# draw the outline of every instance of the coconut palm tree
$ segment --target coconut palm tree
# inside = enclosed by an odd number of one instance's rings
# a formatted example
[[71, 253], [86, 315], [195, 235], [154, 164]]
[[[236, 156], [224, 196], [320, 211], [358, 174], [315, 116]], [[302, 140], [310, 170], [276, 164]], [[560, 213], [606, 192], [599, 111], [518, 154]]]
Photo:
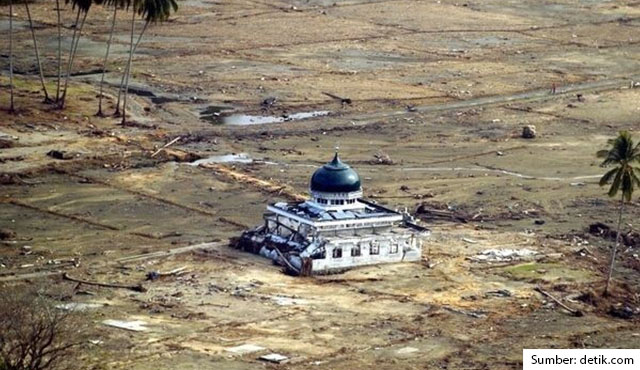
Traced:
[[46, 88], [42, 66], [39, 55], [39, 51], [35, 34], [35, 30], [33, 24], [32, 18], [30, 13], [30, 9], [28, 4], [28, 0], [23, 0], [28, 18], [29, 23], [34, 47], [37, 65], [39, 72], [40, 79], [43, 91], [45, 95], [45, 102], [51, 102], [48, 92]]
[[[125, 125], [126, 117], [126, 109], [129, 81], [133, 54], [145, 31], [149, 23], [161, 22], [167, 19], [170, 15], [172, 11], [175, 12], [179, 9], [176, 0], [134, 0], [133, 7], [134, 5], [131, 27], [130, 51], [126, 69], [125, 70], [125, 76], [123, 102], [122, 119], [121, 124]], [[135, 17], [136, 13], [145, 19], [145, 24], [135, 45], [133, 41], [134, 37], [135, 23]]]
[[608, 274], [603, 295], [607, 295], [614, 267], [615, 259], [620, 239], [621, 224], [625, 203], [630, 201], [636, 186], [640, 186], [640, 168], [632, 166], [640, 161], [640, 144], [635, 144], [630, 134], [626, 131], [621, 131], [617, 137], [608, 141], [609, 149], [598, 151], [597, 156], [604, 159], [601, 166], [605, 167], [612, 166], [616, 166], [604, 174], [599, 183], [602, 186], [611, 183], [608, 194], [611, 197], [615, 197], [621, 190], [621, 195], [617, 225], [617, 230], [615, 244], [612, 252]]
[[[64, 108], [68, 86], [74, 60], [77, 50], [81, 33], [89, 11], [93, 2], [92, 0], [66, 0], [66, 3], [72, 2], [72, 9], [77, 9], [74, 31], [73, 34], [70, 47], [69, 56], [64, 87], [62, 90], [62, 94], [58, 103], [60, 109]], [[82, 21], [79, 22], [81, 13], [83, 14]]]
[[13, 73], [13, 0], [9, 0], [9, 69], [10, 91], [10, 103], [9, 112], [13, 113], [15, 111], [14, 102], [14, 96]]
[[105, 5], [109, 6], [113, 6], [113, 12], [111, 28], [109, 38], [107, 44], [105, 55], [103, 63], [102, 74], [100, 84], [99, 100], [99, 104], [98, 111], [96, 115], [100, 117], [104, 116], [102, 109], [103, 91], [104, 81], [107, 67], [107, 63], [114, 32], [117, 16], [117, 12], [118, 8], [127, 8], [131, 5], [131, 0], [106, 0]]
[[58, 38], [57, 55], [57, 74], [56, 95], [55, 102], [59, 102], [60, 97], [61, 79], [61, 64], [62, 66], [61, 57], [61, 53], [62, 47], [61, 43], [62, 39], [62, 34], [61, 30], [62, 26], [61, 21], [61, 15], [60, 0], [56, 0], [57, 25]]

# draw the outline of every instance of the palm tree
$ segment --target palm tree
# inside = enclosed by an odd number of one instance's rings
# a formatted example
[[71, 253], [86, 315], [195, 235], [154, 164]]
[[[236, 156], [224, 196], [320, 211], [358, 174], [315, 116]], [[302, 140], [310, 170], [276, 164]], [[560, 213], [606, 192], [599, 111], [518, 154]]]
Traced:
[[100, 84], [99, 100], [99, 104], [98, 111], [96, 115], [100, 117], [104, 116], [102, 109], [103, 91], [104, 82], [107, 66], [107, 62], [113, 37], [117, 16], [117, 11], [119, 7], [125, 8], [129, 6], [132, 0], [107, 0], [104, 5], [111, 5], [114, 7], [113, 12], [113, 16], [110, 33], [103, 63], [102, 74]]
[[59, 102], [60, 97], [61, 77], [61, 52], [62, 48], [61, 44], [62, 36], [61, 30], [62, 26], [61, 21], [61, 17], [60, 0], [56, 0], [57, 24], [58, 39], [57, 54], [57, 75], [56, 94], [55, 102]]
[[[91, 6], [93, 2], [92, 0], [66, 0], [66, 3], [72, 2], [72, 9], [77, 8], [76, 20], [70, 48], [64, 87], [62, 91], [62, 95], [59, 100], [59, 108], [64, 108], [68, 86], [74, 60], [77, 50], [81, 33]], [[81, 12], [83, 15], [82, 21], [79, 23]]]
[[43, 91], [45, 95], [45, 102], [51, 102], [51, 99], [49, 97], [48, 92], [46, 88], [43, 71], [42, 66], [39, 55], [39, 51], [35, 34], [35, 30], [33, 24], [32, 18], [30, 13], [30, 9], [28, 4], [28, 0], [23, 0], [26, 10], [30, 27], [35, 52], [36, 60], [39, 72], [40, 79]]
[[10, 103], [9, 112], [15, 112], [14, 101], [14, 96], [13, 73], [13, 3], [12, 5], [13, 0], [9, 0], [9, 68], [10, 90]]
[[608, 274], [603, 295], [607, 295], [614, 267], [616, 253], [619, 245], [620, 237], [621, 225], [625, 202], [630, 202], [635, 186], [640, 186], [640, 168], [632, 166], [635, 163], [640, 162], [640, 144], [634, 144], [632, 137], [627, 131], [621, 131], [617, 137], [608, 141], [609, 149], [598, 151], [597, 154], [598, 158], [605, 158], [601, 165], [605, 167], [614, 165], [615, 167], [604, 174], [599, 183], [602, 186], [611, 183], [608, 195], [614, 197], [621, 191], [621, 196], [616, 235], [615, 245], [612, 252]]
[[[133, 7], [134, 5], [132, 19], [131, 30], [130, 51], [126, 69], [125, 70], [125, 76], [123, 104], [122, 119], [121, 124], [125, 125], [126, 119], [126, 107], [130, 74], [133, 54], [145, 31], [149, 23], [153, 22], [164, 21], [169, 17], [172, 11], [175, 12], [179, 9], [176, 0], [134, 0]], [[135, 45], [133, 41], [134, 37], [135, 19], [136, 13], [145, 19], [145, 24]]]

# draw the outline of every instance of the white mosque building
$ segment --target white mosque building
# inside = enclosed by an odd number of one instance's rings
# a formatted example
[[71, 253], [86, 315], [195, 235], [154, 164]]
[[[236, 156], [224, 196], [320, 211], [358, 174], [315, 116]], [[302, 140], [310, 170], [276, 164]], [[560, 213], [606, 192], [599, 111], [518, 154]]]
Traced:
[[307, 275], [335, 272], [363, 265], [417, 261], [421, 259], [422, 239], [430, 234], [429, 230], [416, 224], [411, 216], [382, 206], [364, 199], [359, 175], [349, 166], [341, 161], [337, 153], [332, 161], [317, 169], [310, 179], [310, 200], [294, 203], [276, 203], [267, 206], [267, 211], [264, 215], [264, 224], [243, 233], [236, 243], [236, 247], [264, 256], [285, 267], [290, 274]]

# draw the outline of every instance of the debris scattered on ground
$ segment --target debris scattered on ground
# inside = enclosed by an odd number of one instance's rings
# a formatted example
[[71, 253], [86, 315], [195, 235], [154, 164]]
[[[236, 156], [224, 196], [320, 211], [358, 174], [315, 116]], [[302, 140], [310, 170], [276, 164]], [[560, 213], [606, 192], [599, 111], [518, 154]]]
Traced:
[[85, 310], [100, 308], [104, 306], [103, 304], [91, 303], [70, 302], [72, 303], [69, 303], [59, 304], [55, 306], [56, 308], [67, 311], [87, 311]]
[[568, 306], [562, 302], [557, 298], [548, 292], [544, 290], [540, 287], [536, 287], [535, 290], [540, 293], [544, 296], [550, 299], [573, 315], [573, 316], [580, 317], [584, 315], [581, 310], [574, 309]]
[[239, 346], [227, 348], [226, 347], [225, 351], [238, 355], [243, 355], [247, 354], [261, 351], [265, 350], [265, 348], [257, 345], [251, 344], [244, 344]]
[[449, 311], [460, 314], [475, 318], [485, 318], [487, 317], [486, 312], [478, 310], [468, 311], [448, 306], [443, 306], [443, 308]]
[[162, 154], [161, 157], [166, 160], [178, 162], [182, 163], [183, 162], [193, 162], [202, 158], [199, 154], [198, 154], [177, 149], [166, 148], [161, 151]]
[[148, 290], [140, 284], [136, 285], [130, 285], [114, 284], [95, 282], [80, 279], [71, 277], [69, 274], [65, 273], [63, 276], [64, 279], [67, 280], [87, 285], [97, 286], [110, 288], [114, 288], [127, 289], [138, 292], [145, 292]]
[[[590, 234], [602, 237], [602, 238], [610, 240], [615, 241], [617, 233], [617, 231], [608, 225], [601, 222], [597, 222], [590, 225], [588, 230]], [[640, 247], [640, 233], [633, 231], [627, 232], [621, 232], [620, 238], [623, 244], [630, 247]]]
[[388, 154], [380, 150], [376, 152], [373, 156], [373, 158], [370, 162], [370, 164], [387, 165], [393, 165], [394, 161], [392, 160]]
[[406, 355], [414, 353], [419, 352], [419, 349], [414, 347], [404, 347], [397, 350], [396, 349], [396, 354], [401, 355]]
[[524, 248], [522, 249], [489, 249], [484, 251], [477, 255], [467, 258], [470, 260], [476, 262], [501, 262], [512, 261], [527, 260], [534, 259], [540, 252]]
[[150, 330], [146, 327], [147, 323], [143, 321], [139, 320], [131, 321], [126, 321], [109, 319], [102, 321], [103, 324], [109, 326], [135, 332], [142, 332]]
[[154, 281], [161, 278], [171, 276], [178, 276], [186, 273], [189, 272], [185, 270], [188, 268], [185, 266], [178, 268], [165, 272], [156, 271], [152, 271], [147, 273], [146, 278], [149, 281]]
[[304, 305], [309, 304], [309, 301], [307, 300], [302, 299], [283, 296], [276, 296], [272, 297], [272, 299], [276, 304], [281, 306], [300, 305]]
[[504, 289], [500, 289], [498, 290], [494, 290], [488, 291], [485, 293], [485, 297], [508, 297], [512, 296], [512, 293], [508, 290]]
[[277, 97], [267, 97], [269, 98], [265, 98], [262, 102], [261, 105], [264, 109], [268, 109], [275, 105], [277, 101]]
[[220, 163], [252, 163], [254, 160], [246, 153], [240, 153], [236, 154], [218, 155], [200, 159], [188, 164], [194, 166], [198, 166], [203, 164]]
[[60, 160], [70, 160], [76, 158], [80, 156], [80, 153], [75, 152], [71, 152], [63, 150], [49, 150], [51, 151], [47, 152], [47, 156]]
[[271, 354], [264, 355], [259, 357], [259, 359], [265, 361], [275, 363], [283, 363], [288, 362], [289, 358], [283, 355], [276, 353], [269, 353]]
[[181, 139], [181, 137], [179, 136], [177, 137], [166, 144], [162, 147], [156, 151], [151, 155], [152, 159], [154, 157], [158, 154], [163, 150], [172, 145]]
[[533, 125], [527, 125], [523, 127], [522, 132], [522, 138], [528, 139], [532, 139], [536, 137], [536, 127]]
[[640, 314], [640, 309], [637, 308], [635, 309], [630, 306], [626, 304], [618, 304], [611, 306], [608, 312], [611, 316], [628, 320], [639, 314]]
[[[416, 210], [416, 214], [421, 217], [427, 219], [442, 219], [451, 221], [455, 221], [463, 223], [467, 223], [471, 217], [465, 213], [457, 210], [438, 209], [427, 203], [423, 203], [418, 206]], [[483, 217], [479, 216], [476, 220], [481, 221]]]
[[323, 94], [332, 98], [338, 100], [344, 105], [348, 105], [352, 104], [352, 99], [348, 98], [341, 97], [327, 92], [323, 92]]

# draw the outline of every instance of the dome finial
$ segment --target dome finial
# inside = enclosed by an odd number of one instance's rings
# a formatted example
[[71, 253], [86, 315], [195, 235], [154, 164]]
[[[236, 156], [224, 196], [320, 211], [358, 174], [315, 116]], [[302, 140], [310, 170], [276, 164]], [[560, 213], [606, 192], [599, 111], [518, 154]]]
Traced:
[[340, 146], [336, 145], [335, 150], [335, 154], [333, 159], [331, 162], [331, 164], [335, 166], [340, 164], [341, 162], [339, 156], [339, 147]]

